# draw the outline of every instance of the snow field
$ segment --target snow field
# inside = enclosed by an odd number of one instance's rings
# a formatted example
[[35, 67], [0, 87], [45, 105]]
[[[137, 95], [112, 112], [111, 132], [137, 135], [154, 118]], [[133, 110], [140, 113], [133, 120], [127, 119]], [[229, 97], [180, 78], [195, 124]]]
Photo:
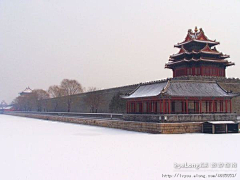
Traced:
[[[101, 179], [105, 180], [116, 179], [126, 180], [139, 179], [147, 180], [152, 179], [170, 179], [163, 177], [163, 174], [173, 174], [178, 172], [174, 167], [174, 163], [199, 163], [204, 162], [208, 163], [217, 162], [236, 162], [240, 164], [239, 151], [240, 153], [240, 134], [222, 134], [218, 135], [204, 134], [190, 134], [172, 135], [139, 133], [121, 130], [82, 125], [47, 121], [35, 119], [3, 115], [0, 115], [0, 142], [1, 146], [0, 151], [0, 179], [4, 179], [13, 180], [17, 179], [52, 180], [70, 180]], [[216, 174], [216, 171], [208, 171], [197, 170], [193, 171], [181, 171], [181, 173], [190, 174], [199, 173], [201, 174], [212, 173]], [[227, 173], [238, 173], [238, 177], [230, 179], [240, 179], [239, 168]], [[190, 179], [203, 179], [201, 178], [187, 178]]]

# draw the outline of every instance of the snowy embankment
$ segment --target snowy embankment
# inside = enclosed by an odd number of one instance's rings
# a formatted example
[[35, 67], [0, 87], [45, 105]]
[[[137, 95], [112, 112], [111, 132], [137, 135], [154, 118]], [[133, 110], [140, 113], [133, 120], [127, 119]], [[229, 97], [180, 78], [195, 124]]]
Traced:
[[[44, 121], [35, 119], [2, 115], [0, 115], [0, 141], [1, 147], [0, 152], [0, 179], [14, 179], [54, 180], [79, 179], [83, 180], [92, 179], [120, 179], [124, 180], [131, 179], [170, 179], [165, 175], [190, 175], [193, 177], [187, 179], [204, 179], [202, 178], [193, 178], [194, 174], [203, 175], [222, 173], [230, 173], [234, 174], [238, 173], [237, 177], [229, 179], [240, 179], [239, 168], [230, 168], [223, 171], [218, 168], [208, 168], [196, 170], [194, 169], [174, 169], [174, 163], [210, 163], [238, 163], [240, 167], [240, 160], [239, 156], [240, 148], [240, 134], [223, 134], [219, 135], [205, 134], [162, 135], [162, 134], [157, 135], [97, 127], [64, 123]], [[172, 177], [171, 179], [185, 179], [180, 177], [176, 178]], [[215, 180], [224, 178], [211, 178]]]

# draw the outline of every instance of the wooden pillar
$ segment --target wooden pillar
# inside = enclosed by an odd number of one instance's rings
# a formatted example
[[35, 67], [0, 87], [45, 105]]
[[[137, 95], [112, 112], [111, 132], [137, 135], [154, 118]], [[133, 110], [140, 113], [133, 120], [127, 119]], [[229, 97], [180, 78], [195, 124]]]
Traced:
[[132, 105], [132, 110], [133, 108], [132, 113], [135, 113], [135, 102], [133, 100]]
[[196, 113], [199, 113], [199, 101], [200, 100], [196, 101]]
[[199, 100], [195, 102], [196, 104], [196, 113], [199, 113]]
[[129, 102], [127, 100], [127, 115], [129, 112]]
[[147, 105], [148, 109], [148, 113], [150, 113], [151, 112], [150, 107], [150, 102], [148, 100]]
[[202, 111], [202, 100], [200, 100], [199, 103], [199, 112], [201, 115]]
[[132, 114], [133, 112], [133, 105], [132, 100], [130, 104], [130, 110]]
[[141, 115], [142, 111], [141, 104], [143, 102], [139, 102], [139, 112]]
[[188, 114], [189, 113], [188, 110], [188, 98], [186, 101], [186, 113]]
[[215, 104], [216, 113], [220, 112], [219, 111], [218, 108], [219, 110], [219, 101], [217, 100]]
[[216, 100], [215, 105], [215, 112], [218, 113], [219, 111], [218, 112], [219, 107], [218, 102], [220, 101]]
[[223, 99], [221, 102], [222, 106], [222, 108], [221, 112], [223, 112], [223, 101], [224, 103]]
[[131, 102], [128, 102], [128, 112], [131, 113]]
[[131, 112], [134, 113], [134, 100], [131, 104], [132, 108]]
[[209, 113], [213, 112], [212, 111], [212, 101], [209, 101]]
[[221, 99], [220, 104], [220, 112], [223, 112], [223, 101]]
[[151, 101], [151, 112], [154, 113], [154, 101]]
[[146, 113], [148, 113], [148, 102], [146, 100], [145, 105], [146, 109]]
[[156, 100], [155, 102], [155, 112], [156, 114], [158, 110], [157, 109], [157, 104], [158, 104]]
[[155, 101], [153, 101], [152, 104], [153, 107], [152, 110], [153, 108], [152, 112], [155, 113]]
[[128, 102], [128, 113], [130, 113], [131, 112], [130, 107], [130, 102]]
[[163, 99], [163, 111], [164, 115], [166, 112], [166, 106], [165, 99]]
[[157, 113], [157, 102], [156, 100], [154, 105], [155, 107], [155, 111], [153, 112]]
[[193, 103], [194, 111], [193, 111], [195, 115], [196, 109], [196, 103], [194, 99]]
[[151, 101], [151, 113], [154, 113], [154, 101]]
[[142, 114], [142, 102], [140, 102], [139, 105], [139, 113]]
[[148, 113], [151, 113], [151, 101], [148, 101]]
[[184, 101], [183, 100], [181, 101], [182, 107], [182, 112], [181, 112], [183, 115], [184, 111], [184, 106], [183, 108], [184, 104]]
[[212, 100], [213, 106], [213, 113], [215, 113], [215, 102], [216, 101]]
[[232, 113], [232, 104], [231, 99], [229, 100], [230, 106], [230, 113]]
[[205, 103], [206, 113], [208, 113], [208, 101], [205, 101]]
[[133, 112], [136, 113], [136, 102], [134, 100], [133, 105]]
[[220, 107], [220, 112], [222, 112], [222, 100], [219, 101]]
[[151, 113], [153, 113], [154, 109], [154, 105], [152, 100], [151, 102]]
[[135, 113], [137, 113], [137, 102], [135, 101], [134, 105], [135, 109]]
[[129, 105], [129, 112], [132, 113], [132, 102], [130, 100]]
[[225, 101], [225, 111], [227, 114], [228, 110], [228, 106], [227, 108], [228, 104], [226, 99]]
[[168, 113], [171, 114], [171, 101], [172, 100], [168, 99]]
[[137, 102], [135, 102], [135, 113], [139, 113], [139, 108], [136, 107], [139, 107], [139, 103]]
[[162, 102], [163, 101], [159, 100], [159, 109], [160, 115], [162, 113], [162, 109], [161, 104], [162, 106]]
[[128, 102], [128, 112], [131, 113], [131, 102]]

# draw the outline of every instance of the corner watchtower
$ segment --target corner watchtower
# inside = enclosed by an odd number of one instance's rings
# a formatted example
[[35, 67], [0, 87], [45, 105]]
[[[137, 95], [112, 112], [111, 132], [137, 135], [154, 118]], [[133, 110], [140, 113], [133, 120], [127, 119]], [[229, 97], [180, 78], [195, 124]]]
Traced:
[[220, 52], [216, 49], [216, 45], [220, 44], [219, 42], [208, 39], [201, 27], [198, 31], [197, 26], [193, 32], [190, 28], [184, 41], [173, 46], [180, 49], [178, 53], [170, 56], [168, 63], [165, 64], [165, 68], [172, 69], [173, 73], [173, 77], [188, 76], [190, 75], [195, 76], [206, 76], [225, 77], [226, 73], [225, 72], [226, 67], [234, 65], [234, 63], [227, 60], [230, 56]]

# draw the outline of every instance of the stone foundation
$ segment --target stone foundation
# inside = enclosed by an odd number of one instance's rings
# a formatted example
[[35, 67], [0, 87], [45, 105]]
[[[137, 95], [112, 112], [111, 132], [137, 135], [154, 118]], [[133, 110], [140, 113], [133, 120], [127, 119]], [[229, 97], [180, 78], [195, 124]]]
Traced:
[[123, 115], [123, 119], [127, 121], [149, 122], [167, 123], [186, 122], [197, 122], [216, 121], [236, 121], [237, 119], [237, 114], [235, 113], [223, 113], [221, 114], [161, 114], [155, 115], [157, 114], [125, 114]]
[[9, 112], [6, 114], [17, 116], [33, 118], [41, 119], [46, 120], [57, 121], [64, 122], [81, 124], [86, 125], [100, 126], [101, 127], [113, 128], [132, 131], [142, 132], [158, 134], [172, 134], [193, 133], [201, 133], [202, 129], [202, 124], [201, 122], [197, 122], [175, 123], [165, 123], [143, 122], [126, 121], [120, 120], [107, 120], [89, 119], [85, 119], [76, 117], [56, 116], [51, 115], [35, 114], [19, 113]]

